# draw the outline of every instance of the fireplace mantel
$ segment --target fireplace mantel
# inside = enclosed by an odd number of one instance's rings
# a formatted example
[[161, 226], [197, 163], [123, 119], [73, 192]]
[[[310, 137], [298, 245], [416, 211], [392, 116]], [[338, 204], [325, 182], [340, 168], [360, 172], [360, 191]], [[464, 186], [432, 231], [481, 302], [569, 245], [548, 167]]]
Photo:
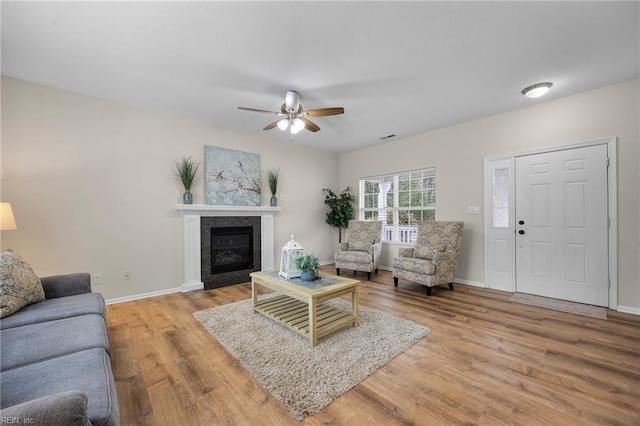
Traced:
[[281, 211], [281, 207], [257, 206], [240, 206], [218, 205], [193, 204], [189, 205], [183, 204], [176, 204], [175, 206], [176, 210], [181, 211], [184, 215], [191, 214], [196, 214], [200, 216], [253, 216], [272, 215]]
[[262, 270], [271, 270], [275, 268], [274, 231], [274, 215], [281, 211], [281, 207], [257, 206], [235, 206], [194, 204], [190, 205], [176, 204], [174, 208], [183, 214], [183, 263], [184, 281], [182, 285], [182, 292], [196, 290], [205, 288], [201, 275], [200, 217], [217, 216], [261, 216], [261, 260]]

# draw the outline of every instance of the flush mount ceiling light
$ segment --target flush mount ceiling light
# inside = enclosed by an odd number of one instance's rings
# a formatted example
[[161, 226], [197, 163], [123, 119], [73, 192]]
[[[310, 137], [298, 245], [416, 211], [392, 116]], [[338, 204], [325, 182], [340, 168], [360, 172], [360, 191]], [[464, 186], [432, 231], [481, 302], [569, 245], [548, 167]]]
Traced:
[[525, 96], [529, 98], [536, 98], [542, 96], [548, 92], [552, 85], [552, 82], [544, 82], [529, 86], [523, 89], [521, 93]]

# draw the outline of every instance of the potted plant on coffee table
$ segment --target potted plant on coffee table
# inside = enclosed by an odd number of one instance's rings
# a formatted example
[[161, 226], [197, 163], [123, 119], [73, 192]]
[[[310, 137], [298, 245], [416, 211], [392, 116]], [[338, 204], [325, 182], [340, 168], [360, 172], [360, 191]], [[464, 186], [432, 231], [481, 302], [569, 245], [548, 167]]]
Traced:
[[311, 254], [304, 255], [304, 254], [296, 258], [295, 263], [296, 269], [301, 270], [301, 276], [300, 278], [304, 281], [312, 281], [316, 279], [318, 274], [318, 270], [320, 266], [319, 259], [315, 256]]

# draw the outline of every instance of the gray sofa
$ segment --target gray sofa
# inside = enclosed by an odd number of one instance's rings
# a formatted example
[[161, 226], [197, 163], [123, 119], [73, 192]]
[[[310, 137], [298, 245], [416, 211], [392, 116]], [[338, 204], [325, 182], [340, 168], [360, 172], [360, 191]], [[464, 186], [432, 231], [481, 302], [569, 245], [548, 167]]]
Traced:
[[81, 273], [41, 278], [46, 300], [23, 307], [17, 312], [0, 320], [0, 381], [2, 390], [0, 394], [0, 418], [27, 419], [32, 425], [119, 425], [119, 415], [116, 389], [110, 362], [110, 347], [107, 333], [105, 301], [99, 293], [92, 293], [89, 274]]

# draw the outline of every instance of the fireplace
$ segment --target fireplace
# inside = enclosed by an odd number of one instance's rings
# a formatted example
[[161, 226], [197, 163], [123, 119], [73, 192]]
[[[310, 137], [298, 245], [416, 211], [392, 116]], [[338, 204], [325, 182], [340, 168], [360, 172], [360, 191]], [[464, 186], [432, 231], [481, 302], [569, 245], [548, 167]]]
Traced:
[[250, 281], [249, 273], [261, 270], [261, 218], [254, 216], [226, 216], [222, 217], [202, 217], [200, 234], [201, 262], [201, 278], [205, 289], [218, 288]]
[[[213, 288], [250, 281], [249, 273], [255, 270], [274, 270], [276, 259], [274, 225], [274, 216], [281, 211], [282, 207], [256, 206], [225, 206], [196, 204], [190, 205], [176, 204], [175, 209], [183, 215], [183, 282], [181, 288], [183, 292], [207, 288]], [[253, 267], [240, 271], [211, 274], [210, 249], [211, 240], [210, 233], [211, 227], [233, 227], [235, 226], [253, 226], [253, 246], [254, 258]], [[218, 218], [214, 224], [209, 220], [214, 218]], [[247, 217], [252, 217], [256, 220], [249, 221]]]
[[240, 226], [238, 227], [223, 227], [211, 228], [211, 274], [241, 270], [249, 268], [253, 268], [253, 226]]

